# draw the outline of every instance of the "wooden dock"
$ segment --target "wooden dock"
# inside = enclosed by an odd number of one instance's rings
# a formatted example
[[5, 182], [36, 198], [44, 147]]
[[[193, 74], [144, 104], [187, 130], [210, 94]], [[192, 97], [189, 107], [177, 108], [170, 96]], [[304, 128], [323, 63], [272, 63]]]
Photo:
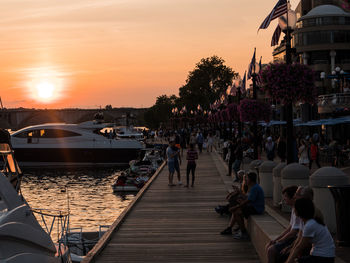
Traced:
[[[214, 211], [214, 207], [223, 202], [227, 192], [225, 184], [230, 184], [230, 179], [222, 174], [226, 171], [216, 153], [204, 153], [200, 155], [197, 163], [196, 180], [194, 188], [186, 188], [182, 186], [168, 187], [168, 170], [166, 165], [138, 196], [137, 199], [113, 225], [111, 230], [107, 234], [89, 254], [83, 262], [212, 262], [241, 262], [245, 263], [260, 262], [252, 244], [248, 241], [235, 241], [232, 236], [226, 236], [220, 235], [220, 231], [224, 229], [227, 225], [229, 217], [219, 215]], [[182, 182], [185, 182], [186, 172], [186, 160], [181, 167]]]

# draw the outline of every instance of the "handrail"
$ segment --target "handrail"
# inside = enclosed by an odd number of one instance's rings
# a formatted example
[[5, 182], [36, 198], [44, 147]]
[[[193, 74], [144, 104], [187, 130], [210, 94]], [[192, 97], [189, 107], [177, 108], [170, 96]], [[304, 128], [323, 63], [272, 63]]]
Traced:
[[154, 174], [142, 188], [138, 193], [134, 199], [127, 207], [118, 217], [111, 226], [101, 238], [97, 243], [88, 253], [81, 262], [82, 263], [93, 263], [96, 258], [102, 251], [106, 246], [112, 237], [113, 234], [118, 230], [120, 226], [125, 220], [129, 214], [132, 210], [135, 204], [140, 200], [143, 195], [160, 173], [163, 169], [166, 163], [165, 161], [164, 161]]

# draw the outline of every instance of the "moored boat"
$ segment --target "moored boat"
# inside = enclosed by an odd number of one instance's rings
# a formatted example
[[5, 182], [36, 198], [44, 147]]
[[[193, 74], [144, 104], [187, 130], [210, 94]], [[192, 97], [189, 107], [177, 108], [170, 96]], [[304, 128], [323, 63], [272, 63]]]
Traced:
[[137, 158], [140, 151], [144, 146], [143, 143], [133, 139], [124, 139], [120, 140], [106, 137], [99, 131], [109, 125], [93, 121], [78, 124], [51, 123], [32, 126], [21, 129], [11, 134], [12, 144], [15, 151], [17, 160], [22, 167], [55, 167], [100, 165], [101, 166], [123, 165], [128, 164], [130, 160]]
[[[0, 141], [0, 154], [2, 158], [2, 168], [0, 172], [0, 262], [23, 263], [21, 262], [34, 263], [40, 262], [61, 263], [71, 263], [69, 249], [61, 243], [55, 245], [52, 240], [49, 233], [45, 232], [38, 222], [34, 215], [34, 210], [30, 208], [20, 191], [20, 182], [21, 172], [15, 158], [9, 142]], [[61, 225], [61, 231], [65, 231], [64, 225]], [[60, 219], [66, 218], [61, 213]]]

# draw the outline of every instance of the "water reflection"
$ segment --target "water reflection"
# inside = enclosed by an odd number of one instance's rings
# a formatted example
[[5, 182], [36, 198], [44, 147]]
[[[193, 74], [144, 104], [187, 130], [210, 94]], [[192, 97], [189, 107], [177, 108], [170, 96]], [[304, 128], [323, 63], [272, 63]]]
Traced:
[[120, 196], [114, 194], [111, 186], [121, 171], [110, 169], [80, 169], [71, 171], [59, 170], [35, 170], [24, 173], [21, 186], [22, 192], [27, 201], [32, 208], [49, 209], [67, 211], [69, 205], [70, 213], [70, 227], [83, 227], [83, 231], [98, 231], [98, 225], [111, 225], [133, 199], [134, 195], [130, 193]]

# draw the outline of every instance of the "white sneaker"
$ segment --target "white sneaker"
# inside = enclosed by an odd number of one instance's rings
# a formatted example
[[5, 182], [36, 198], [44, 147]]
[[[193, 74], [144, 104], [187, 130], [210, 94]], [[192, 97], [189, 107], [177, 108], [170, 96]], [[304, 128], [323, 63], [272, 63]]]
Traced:
[[182, 182], [180, 181], [178, 181], [178, 185], [182, 185]]

